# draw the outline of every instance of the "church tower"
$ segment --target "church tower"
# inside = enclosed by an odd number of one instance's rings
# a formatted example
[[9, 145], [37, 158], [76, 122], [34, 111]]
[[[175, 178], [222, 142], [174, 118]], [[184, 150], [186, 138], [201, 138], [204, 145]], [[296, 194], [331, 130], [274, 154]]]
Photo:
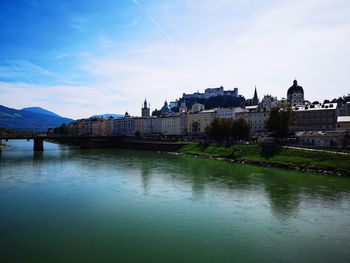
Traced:
[[256, 86], [255, 85], [255, 90], [253, 99], [252, 100], [252, 104], [254, 105], [258, 105], [259, 103], [259, 99], [258, 98]]
[[295, 105], [303, 105], [304, 103], [304, 91], [302, 87], [303, 86], [298, 85], [297, 80], [293, 80], [293, 85], [288, 89], [287, 94], [287, 99], [290, 104], [294, 106]]
[[187, 113], [187, 109], [186, 102], [184, 101], [182, 102], [181, 103], [179, 110], [180, 113]]
[[148, 104], [147, 106], [147, 102], [145, 98], [145, 100], [143, 106], [141, 110], [142, 114], [142, 117], [150, 117], [150, 108]]

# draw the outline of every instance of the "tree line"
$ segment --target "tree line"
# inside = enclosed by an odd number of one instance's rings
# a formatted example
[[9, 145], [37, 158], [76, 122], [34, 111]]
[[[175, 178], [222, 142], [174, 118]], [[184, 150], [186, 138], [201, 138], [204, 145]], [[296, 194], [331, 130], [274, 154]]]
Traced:
[[[249, 124], [246, 120], [242, 118], [236, 120], [230, 119], [216, 118], [212, 121], [211, 125], [206, 128], [206, 132], [209, 137], [214, 140], [219, 141], [227, 140], [242, 141], [240, 140], [248, 141], [250, 138], [250, 130], [251, 128]], [[275, 107], [271, 109], [269, 119], [266, 121], [265, 126], [266, 130], [270, 132], [271, 136], [278, 138], [285, 138], [291, 135], [290, 130], [291, 126], [294, 125], [297, 119], [297, 113], [289, 106], [287, 107]]]
[[212, 121], [211, 125], [206, 128], [206, 132], [208, 136], [212, 139], [220, 141], [221, 140], [231, 140], [231, 139], [235, 141], [245, 140], [245, 141], [249, 140], [250, 132], [250, 126], [248, 122], [244, 119], [242, 118], [236, 120], [230, 119], [220, 118], [216, 118]]

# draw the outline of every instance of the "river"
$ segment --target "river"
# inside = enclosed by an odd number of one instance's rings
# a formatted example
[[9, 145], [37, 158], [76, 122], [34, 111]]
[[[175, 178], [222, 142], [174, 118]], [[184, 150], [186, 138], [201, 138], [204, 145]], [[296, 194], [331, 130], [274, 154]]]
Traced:
[[82, 150], [63, 145], [45, 142], [45, 153], [32, 153], [32, 142], [20, 141], [10, 141], [8, 147], [2, 148], [0, 155], [0, 262], [202, 262], [350, 262], [350, 178], [340, 178], [273, 168], [267, 168], [151, 152], [111, 149]]

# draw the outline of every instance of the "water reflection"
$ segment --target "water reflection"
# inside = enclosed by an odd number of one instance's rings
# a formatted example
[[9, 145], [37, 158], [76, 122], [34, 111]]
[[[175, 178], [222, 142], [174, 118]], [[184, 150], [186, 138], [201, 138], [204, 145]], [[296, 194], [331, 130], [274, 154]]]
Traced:
[[293, 186], [293, 185], [283, 182], [279, 184], [274, 181], [268, 180], [264, 180], [264, 186], [265, 192], [270, 201], [273, 214], [281, 218], [282, 219], [286, 219], [295, 213], [296, 213], [299, 207], [300, 200], [299, 199], [299, 188]]
[[34, 152], [32, 156], [27, 150], [17, 152], [5, 149], [0, 152], [0, 168], [14, 165], [19, 169], [27, 169], [30, 160], [36, 164], [47, 165], [53, 164], [60, 165], [73, 163], [76, 168], [82, 171], [86, 169], [93, 172], [88, 176], [97, 177], [106, 170], [115, 171], [108, 176], [114, 177], [118, 176], [118, 171], [127, 171], [131, 174], [139, 175], [144, 194], [147, 195], [159, 185], [151, 183], [152, 178], [167, 180], [172, 183], [174, 189], [183, 185], [189, 185], [192, 192], [193, 200], [205, 199], [208, 192], [214, 195], [219, 194], [247, 196], [262, 192], [261, 201], [265, 199], [269, 202], [272, 214], [279, 219], [286, 219], [298, 213], [302, 202], [311, 203], [317, 201], [327, 206], [340, 206], [343, 198], [349, 198], [350, 182], [348, 178], [339, 178], [279, 169], [264, 168], [253, 166], [179, 156], [175, 156], [150, 152], [108, 149], [104, 150], [83, 150], [71, 148], [67, 145], [58, 145], [46, 143], [44, 152]]
[[[350, 206], [350, 182], [348, 178], [331, 177], [280, 169], [273, 169], [239, 164], [169, 155], [151, 152], [120, 150], [83, 150], [47, 143], [43, 153], [33, 153], [31, 142], [24, 144], [15, 144], [2, 150], [0, 162], [0, 230], [1, 262], [23, 262], [30, 258], [35, 262], [49, 262], [54, 254], [63, 262], [100, 261], [143, 262], [184, 262], [183, 255], [190, 255], [187, 262], [257, 262], [286, 261], [301, 262], [306, 258], [309, 262], [334, 261], [347, 262], [349, 258]], [[29, 251], [23, 255], [15, 251]]]
[[33, 151], [33, 160], [38, 163], [39, 162], [43, 161], [44, 159], [44, 152], [40, 151]]
[[147, 194], [148, 192], [149, 185], [149, 181], [151, 177], [152, 171], [152, 165], [148, 162], [146, 162], [141, 165], [141, 175], [142, 183], [144, 191], [144, 194]]
[[207, 190], [215, 188], [218, 191], [230, 191], [234, 193], [245, 191], [252, 192], [262, 189], [269, 201], [271, 209], [273, 214], [280, 219], [286, 219], [298, 213], [300, 202], [313, 202], [316, 200], [322, 200], [322, 203], [332, 203], [333, 207], [336, 203], [341, 204], [342, 198], [349, 197], [350, 182], [348, 178], [338, 178], [326, 176], [322, 176], [315, 174], [303, 173], [287, 170], [266, 168], [207, 160], [184, 157], [169, 156], [160, 154], [139, 152], [135, 153], [126, 151], [123, 155], [119, 163], [120, 166], [132, 164], [133, 167], [141, 170], [142, 181], [146, 192], [153, 186], [148, 182], [152, 175], [161, 172], [166, 175], [170, 175], [172, 180], [179, 183], [188, 182], [191, 184], [192, 194], [195, 199], [203, 198]]

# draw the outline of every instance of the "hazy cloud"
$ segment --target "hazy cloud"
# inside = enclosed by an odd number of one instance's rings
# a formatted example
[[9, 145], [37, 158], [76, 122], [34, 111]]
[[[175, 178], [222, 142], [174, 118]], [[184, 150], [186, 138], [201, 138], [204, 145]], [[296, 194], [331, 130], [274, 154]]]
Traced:
[[[11, 84], [1, 83], [0, 90], [13, 105], [32, 106], [30, 105], [50, 106], [54, 95], [57, 101], [53, 104], [58, 113], [71, 117], [81, 117], [103, 112], [122, 113], [127, 110], [135, 115], [140, 113], [140, 107], [145, 95], [153, 107], [160, 108], [165, 100], [173, 100], [181, 96], [184, 92], [189, 93], [223, 85], [227, 90], [238, 86], [240, 92], [248, 98], [252, 97], [256, 84], [259, 98], [268, 93], [283, 98], [295, 77], [304, 88], [306, 99], [315, 100], [331, 99], [349, 93], [350, 73], [350, 51], [348, 47], [350, 42], [350, 2], [342, 0], [329, 1], [323, 0], [295, 1], [267, 1], [261, 2], [245, 0], [232, 1], [186, 0], [176, 2], [162, 1], [153, 5], [145, 1], [130, 0], [130, 5], [133, 10], [137, 9], [142, 12], [135, 15], [135, 22], [118, 35], [106, 31], [101, 27], [93, 41], [81, 47], [74, 56], [78, 68], [85, 73], [89, 81], [87, 85], [64, 83], [53, 85], [55, 74], [29, 61], [16, 63], [24, 73], [32, 79], [34, 83], [27, 81], [22, 76], [17, 76], [20, 81], [29, 83], [23, 88], [23, 84]], [[7, 67], [0, 66], [0, 77], [19, 75], [8, 64]], [[47, 85], [38, 85], [36, 81], [38, 75], [46, 76]], [[77, 18], [69, 21], [82, 27], [87, 23], [82, 19]], [[19, 98], [11, 89], [25, 92], [23, 98]], [[140, 25], [142, 13], [150, 23]], [[62, 52], [61, 57], [57, 56], [57, 60], [65, 57], [66, 52]]]

